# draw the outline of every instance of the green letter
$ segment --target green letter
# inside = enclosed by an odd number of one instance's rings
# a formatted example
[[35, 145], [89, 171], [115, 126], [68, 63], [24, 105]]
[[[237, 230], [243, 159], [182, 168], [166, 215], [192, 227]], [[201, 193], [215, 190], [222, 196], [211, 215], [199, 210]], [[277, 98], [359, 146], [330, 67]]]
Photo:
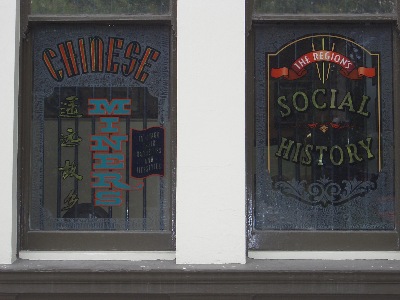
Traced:
[[286, 109], [286, 113], [284, 113], [281, 109], [280, 112], [282, 117], [286, 117], [286, 116], [290, 115], [291, 112], [290, 107], [283, 103], [283, 101], [286, 101], [286, 97], [284, 96], [280, 96], [282, 97], [279, 97], [277, 101], [279, 105], [280, 106], [285, 109]]
[[322, 104], [324, 105], [319, 105], [316, 100], [316, 97], [317, 93], [322, 93], [324, 95], [326, 94], [326, 90], [324, 89], [318, 89], [314, 91], [312, 97], [312, 101], [314, 105], [317, 109], [324, 109], [326, 107], [326, 103]]
[[[296, 110], [300, 112], [306, 111], [308, 107], [308, 99], [306, 94], [302, 92], [295, 92], [297, 93], [293, 94], [292, 101], [293, 101], [293, 105]], [[300, 108], [297, 104], [296, 98], [300, 95], [304, 98], [304, 107], [302, 108]]]
[[279, 148], [275, 155], [279, 157], [283, 156], [282, 155], [282, 151], [284, 151], [283, 158], [284, 159], [289, 160], [289, 156], [291, 148], [294, 142], [293, 140], [289, 140], [288, 144], [286, 145], [285, 146], [286, 141], [288, 141], [287, 139], [283, 137], [281, 141], [280, 147]]
[[296, 143], [296, 148], [295, 153], [292, 159], [292, 163], [293, 162], [297, 163], [298, 161], [298, 157], [300, 152], [301, 146], [302, 148], [302, 143]]
[[353, 156], [356, 160], [360, 161], [364, 160], [358, 156], [357, 152], [357, 148], [355, 144], [348, 144], [350, 145], [346, 145], [347, 151], [349, 155], [350, 160], [349, 162], [350, 164], [354, 163], [354, 161]]
[[367, 144], [366, 146], [363, 140], [358, 142], [362, 147], [366, 150], [368, 159], [373, 159], [374, 157], [374, 156], [371, 151], [370, 146], [371, 148], [371, 142], [372, 138], [370, 137], [369, 137], [365, 140], [368, 142], [368, 146]]
[[345, 106], [349, 107], [349, 111], [351, 112], [355, 112], [355, 110], [354, 110], [351, 96], [350, 92], [348, 92], [342, 101], [338, 108], [339, 110], [343, 110], [343, 106]]
[[[330, 159], [333, 165], [338, 166], [342, 164], [343, 162], [343, 151], [341, 147], [337, 145], [335, 145], [331, 148], [330, 153]], [[338, 149], [340, 154], [340, 158], [338, 162], [335, 162], [334, 159], [333, 151], [336, 149]]]
[[336, 107], [336, 96], [337, 90], [335, 89], [331, 89], [331, 103], [330, 107], [331, 109], [335, 109]]
[[323, 165], [323, 152], [326, 151], [327, 151], [327, 147], [325, 146], [316, 146], [316, 150], [320, 152], [318, 161], [318, 165]]
[[301, 163], [305, 165], [310, 165], [312, 160], [311, 157], [310, 151], [313, 149], [313, 145], [308, 144], [307, 146], [306, 144], [305, 151], [305, 155], [306, 157], [303, 156], [302, 159]]
[[357, 113], [366, 117], [369, 117], [370, 113], [366, 111], [364, 112], [363, 110], [366, 105], [370, 99], [368, 96], [364, 95], [363, 98], [362, 102], [358, 111], [357, 112]]

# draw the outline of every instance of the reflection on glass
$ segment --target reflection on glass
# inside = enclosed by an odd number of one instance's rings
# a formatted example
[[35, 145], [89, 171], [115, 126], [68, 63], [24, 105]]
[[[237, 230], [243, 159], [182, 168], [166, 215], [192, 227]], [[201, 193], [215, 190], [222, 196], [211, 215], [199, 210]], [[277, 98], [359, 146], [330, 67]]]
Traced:
[[135, 14], [152, 14], [156, 15], [167, 14], [170, 12], [170, 0], [145, 0], [141, 1], [133, 0], [31, 0], [31, 10], [32, 14], [128, 14], [126, 15]]
[[254, 9], [255, 15], [260, 14], [273, 13], [280, 14], [291, 13], [295, 14], [302, 13], [306, 14], [311, 13], [322, 13], [320, 14], [339, 13], [359, 14], [368, 13], [393, 13], [395, 9], [395, 1], [391, 0], [255, 0]]

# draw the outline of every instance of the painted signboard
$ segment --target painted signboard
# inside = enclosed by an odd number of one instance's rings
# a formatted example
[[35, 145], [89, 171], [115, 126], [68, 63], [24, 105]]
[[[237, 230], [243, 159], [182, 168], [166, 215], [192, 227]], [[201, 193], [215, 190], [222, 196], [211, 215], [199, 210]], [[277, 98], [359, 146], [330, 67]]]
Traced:
[[[386, 87], [391, 84], [391, 66], [388, 66], [389, 50], [377, 42], [384, 37], [369, 36], [362, 30], [362, 40], [356, 40], [360, 35], [354, 27], [352, 36], [347, 36], [344, 27], [338, 26], [336, 33], [317, 33], [301, 34], [298, 28], [298, 37], [284, 41], [285, 37], [274, 37], [269, 29], [259, 28], [257, 37], [267, 37], [266, 41], [257, 43], [256, 52], [262, 64], [257, 65], [256, 112], [256, 152], [257, 166], [256, 209], [260, 228], [283, 229], [333, 229], [378, 228], [374, 222], [386, 224], [381, 227], [393, 227], [393, 218], [378, 210], [393, 210], [393, 185], [388, 176], [393, 170], [390, 158], [392, 154], [392, 117], [388, 116], [391, 111], [391, 91], [382, 89], [382, 80]], [[367, 211], [369, 220], [359, 220], [360, 209]], [[274, 40], [282, 40], [281, 44]]]
[[[295, 182], [278, 181], [274, 184], [284, 193], [306, 203], [317, 205], [341, 204], [376, 188], [376, 180], [381, 167], [380, 156], [380, 86], [379, 53], [372, 53], [360, 45], [346, 38], [332, 35], [311, 35], [295, 41], [283, 47], [276, 53], [268, 54], [267, 61], [269, 87], [268, 92], [268, 114], [270, 118], [268, 124], [268, 169], [271, 170], [271, 155], [278, 159], [298, 165], [300, 174]], [[281, 66], [286, 57], [292, 57], [295, 47], [307, 51], [307, 42], [310, 52], [299, 54], [289, 67]], [[288, 81], [283, 91], [273, 91], [275, 82], [281, 80]], [[308, 72], [312, 73], [314, 85], [304, 87], [308, 80], [306, 76]], [[373, 82], [368, 90], [362, 88], [367, 80]], [[273, 137], [277, 142], [277, 147], [271, 146]], [[361, 81], [354, 85], [352, 81]]]
[[[33, 61], [34, 66], [32, 120], [32, 183], [31, 224], [34, 229], [59, 229], [82, 230], [94, 228], [105, 230], [112, 229], [137, 230], [166, 228], [168, 221], [164, 213], [170, 204], [165, 200], [169, 186], [165, 184], [164, 147], [164, 134], [169, 128], [169, 51], [170, 33], [168, 27], [156, 25], [109, 26], [101, 25], [52, 24], [48, 26], [38, 26], [33, 32]], [[85, 220], [66, 220], [78, 217]]]

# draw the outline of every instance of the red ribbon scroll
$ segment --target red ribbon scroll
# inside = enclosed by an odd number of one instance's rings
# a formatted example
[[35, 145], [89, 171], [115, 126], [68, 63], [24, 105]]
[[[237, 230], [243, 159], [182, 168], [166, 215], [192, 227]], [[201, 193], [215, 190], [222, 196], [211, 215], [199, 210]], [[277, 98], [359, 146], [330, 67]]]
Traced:
[[282, 68], [276, 69], [272, 68], [271, 71], [271, 76], [274, 78], [278, 78], [282, 77], [286, 79], [287, 80], [295, 80], [304, 76], [307, 74], [307, 70], [303, 69], [301, 70], [299, 74], [294, 71], [294, 70], [284, 67]]
[[373, 68], [359, 67], [359, 68], [354, 70], [349, 73], [344, 69], [341, 69], [340, 72], [343, 76], [353, 80], [357, 80], [362, 78], [363, 76], [371, 78], [375, 77], [375, 68]]
[[310, 64], [320, 62], [320, 61], [325, 62], [333, 63], [338, 65], [341, 67], [340, 72], [344, 77], [354, 80], [360, 79], [364, 76], [370, 78], [375, 77], [375, 68], [358, 67], [357, 70], [354, 64], [350, 59], [343, 55], [339, 53], [331, 51], [322, 50], [318, 51], [315, 51], [304, 54], [295, 61], [290, 68], [285, 67], [279, 68], [271, 68], [271, 77], [276, 78], [282, 77], [287, 80], [295, 80], [304, 76], [307, 74], [305, 67]]

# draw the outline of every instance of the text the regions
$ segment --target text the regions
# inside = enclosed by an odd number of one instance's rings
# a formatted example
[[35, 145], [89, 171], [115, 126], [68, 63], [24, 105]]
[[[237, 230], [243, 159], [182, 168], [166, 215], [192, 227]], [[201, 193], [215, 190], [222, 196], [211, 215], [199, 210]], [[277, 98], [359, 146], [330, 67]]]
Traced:
[[293, 69], [297, 72], [299, 72], [309, 64], [321, 61], [331, 62], [337, 64], [349, 72], [353, 70], [355, 66], [351, 60], [339, 53], [332, 51], [321, 50], [317, 51], [314, 51], [303, 55], [296, 60], [293, 64]]

